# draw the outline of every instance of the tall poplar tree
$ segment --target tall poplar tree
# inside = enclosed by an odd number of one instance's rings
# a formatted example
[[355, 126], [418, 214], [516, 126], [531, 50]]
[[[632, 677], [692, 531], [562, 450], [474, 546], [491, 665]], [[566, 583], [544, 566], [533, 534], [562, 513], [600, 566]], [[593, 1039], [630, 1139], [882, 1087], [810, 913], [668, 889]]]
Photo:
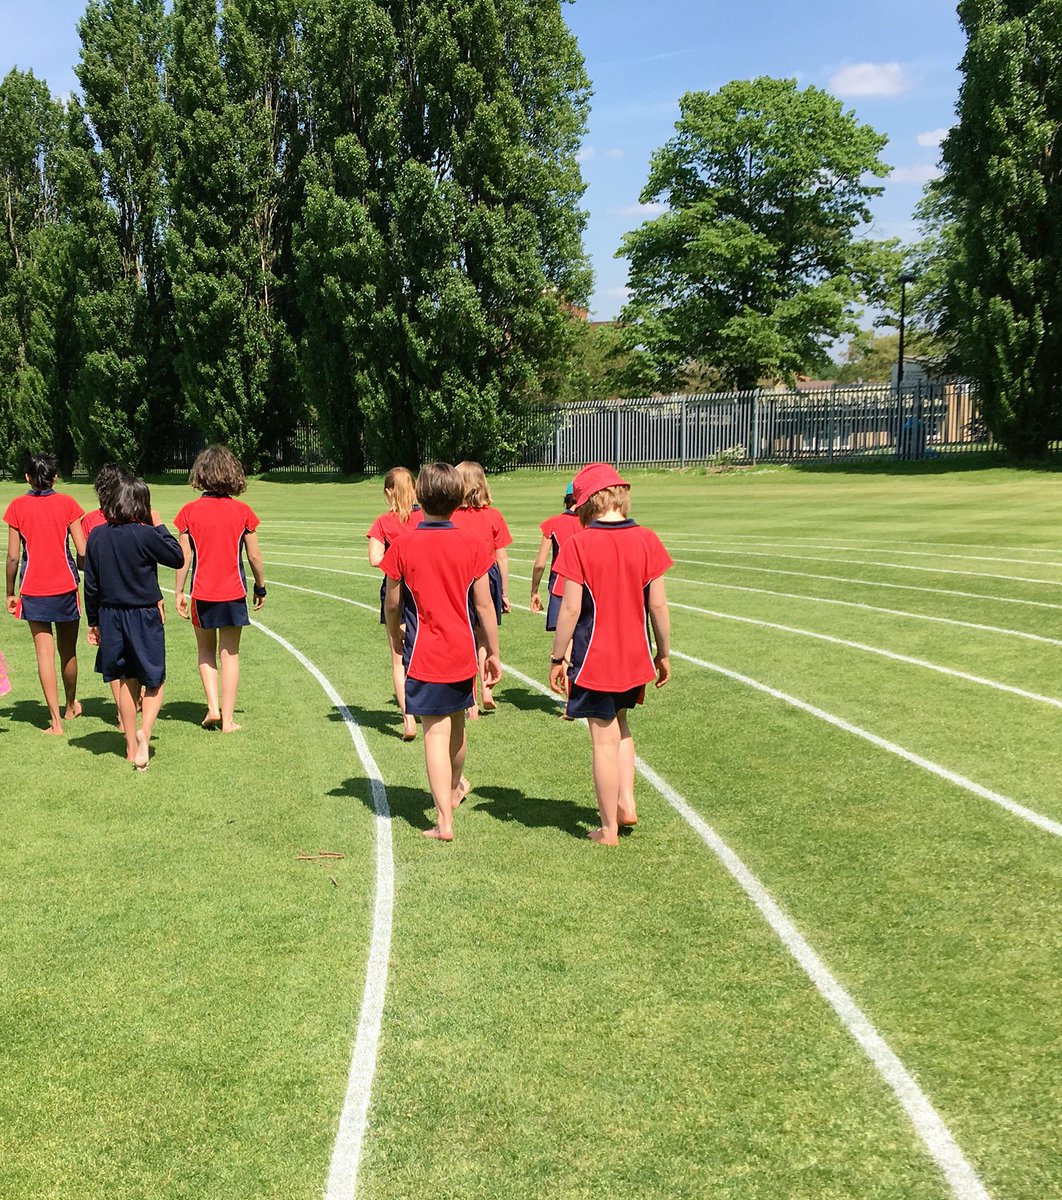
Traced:
[[1062, 6], [1050, 0], [962, 0], [958, 13], [968, 36], [956, 124], [943, 145], [944, 176], [938, 185], [948, 219], [949, 277], [945, 300], [944, 332], [955, 340], [957, 363], [978, 382], [985, 418], [996, 437], [1021, 459], [1041, 457], [1050, 440], [1062, 437], [1062, 174], [1058, 142], [1062, 112]]
[[563, 20], [560, 0], [452, 0], [442, 5], [414, 0], [311, 0], [305, 27], [310, 67], [313, 159], [307, 170], [307, 198], [296, 240], [300, 301], [306, 324], [303, 362], [306, 387], [335, 453], [351, 468], [359, 465], [361, 433], [377, 462], [415, 464], [430, 456], [502, 461], [510, 443], [513, 414], [550, 391], [572, 346], [568, 305], [585, 303], [590, 278], [581, 244], [583, 183], [575, 155], [585, 126], [589, 88], [576, 42]]

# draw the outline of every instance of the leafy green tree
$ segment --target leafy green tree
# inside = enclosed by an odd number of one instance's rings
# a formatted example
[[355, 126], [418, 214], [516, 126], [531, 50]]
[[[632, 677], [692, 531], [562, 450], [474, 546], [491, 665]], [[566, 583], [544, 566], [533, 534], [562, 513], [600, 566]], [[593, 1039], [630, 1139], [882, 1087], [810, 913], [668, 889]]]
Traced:
[[420, 0], [314, 0], [307, 12], [306, 39], [313, 89], [311, 108], [313, 160], [296, 246], [303, 317], [303, 378], [326, 433], [347, 467], [358, 465], [362, 437], [378, 462], [415, 464], [432, 456], [502, 461], [513, 442], [512, 414], [560, 389], [559, 365], [569, 359], [574, 333], [568, 305], [585, 302], [590, 278], [581, 244], [583, 185], [576, 155], [585, 124], [589, 91], [581, 55], [562, 17], [560, 0], [454, 0], [442, 6]]
[[30, 446], [57, 449], [63, 440], [65, 413], [57, 416], [52, 400], [55, 343], [54, 326], [54, 295], [50, 271], [58, 217], [52, 166], [62, 127], [62, 108], [52, 97], [46, 84], [29, 73], [13, 70], [0, 82], [0, 273], [0, 468], [16, 469], [23, 450]]
[[1050, 440], [1062, 436], [1062, 291], [1058, 288], [1062, 261], [1062, 179], [1058, 167], [1058, 141], [1062, 110], [1062, 10], [1049, 0], [962, 0], [958, 13], [968, 36], [956, 124], [943, 145], [944, 176], [939, 189], [948, 221], [945, 255], [949, 265], [943, 324], [954, 339], [956, 362], [977, 381], [985, 416], [995, 436], [1021, 459], [1042, 457]]
[[839, 101], [816, 87], [799, 90], [795, 81], [766, 78], [729, 83], [715, 93], [686, 93], [674, 137], [654, 155], [641, 201], [666, 210], [626, 236], [619, 254], [629, 259], [632, 296], [623, 313], [632, 347], [641, 347], [649, 357], [659, 386], [670, 387], [681, 364], [692, 359], [717, 368], [725, 385], [748, 389], [764, 378], [786, 378], [827, 367], [831, 342], [855, 330], [862, 303], [881, 298], [885, 280], [899, 272], [896, 247], [857, 237], [870, 220], [869, 201], [883, 190], [872, 181], [889, 173], [880, 156], [887, 139], [843, 110]]
[[285, 295], [291, 251], [292, 215], [298, 206], [301, 155], [299, 10], [294, 1], [217, 0], [177, 0], [174, 6], [174, 42], [169, 80], [178, 124], [172, 175], [172, 215], [168, 257], [174, 292], [177, 338], [177, 366], [189, 412], [209, 439], [227, 442], [249, 468], [260, 466], [264, 448], [278, 437], [302, 408], [295, 381], [295, 347]]

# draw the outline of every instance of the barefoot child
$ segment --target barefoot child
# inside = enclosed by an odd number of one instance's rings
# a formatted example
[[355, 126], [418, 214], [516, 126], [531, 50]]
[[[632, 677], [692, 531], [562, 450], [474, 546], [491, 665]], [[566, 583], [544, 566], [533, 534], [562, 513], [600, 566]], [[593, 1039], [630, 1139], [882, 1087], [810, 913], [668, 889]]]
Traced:
[[[464, 495], [460, 506], [453, 514], [454, 523], [460, 528], [466, 529], [481, 539], [491, 555], [491, 564], [488, 576], [490, 595], [494, 608], [496, 623], [500, 627], [503, 613], [512, 611], [508, 594], [508, 547], [513, 540], [503, 516], [493, 505], [490, 491], [483, 468], [478, 462], [465, 461], [458, 464], [456, 469], [464, 487]], [[485, 634], [477, 625], [478, 672], [482, 683], [482, 706], [485, 711], [495, 711], [496, 705], [491, 686], [483, 676], [483, 664], [487, 654]], [[478, 709], [474, 698], [468, 712], [469, 719], [477, 719]]]
[[[424, 836], [448, 842], [453, 838], [452, 813], [471, 788], [462, 773], [466, 754], [465, 715], [472, 702], [477, 663], [477, 645], [470, 618], [474, 606], [486, 651], [483, 673], [485, 685], [493, 687], [501, 676], [496, 619], [486, 576], [494, 557], [482, 540], [456, 527], [450, 519], [465, 493], [461, 479], [452, 465], [437, 462], [421, 468], [415, 489], [423, 511], [420, 523], [391, 544], [380, 564], [386, 576], [385, 613], [392, 646], [403, 653], [406, 671], [406, 707], [409, 714], [422, 719], [427, 775], [437, 814], [436, 824]], [[401, 633], [405, 600], [405, 635]]]
[[569, 483], [564, 498], [564, 512], [542, 522], [539, 527], [542, 534], [542, 541], [532, 569], [530, 607], [531, 613], [538, 614], [544, 610], [539, 595], [539, 587], [548, 556], [550, 561], [546, 615], [546, 631], [555, 631], [563, 590], [562, 586], [558, 587], [558, 578], [554, 568], [562, 545], [581, 528], [574, 506], [574, 487]]
[[[384, 491], [389, 510], [377, 518], [368, 532], [368, 560], [372, 567], [379, 569], [387, 549], [400, 533], [407, 529], [416, 504], [415, 484], [412, 475], [404, 466], [389, 470], [384, 479]], [[414, 741], [416, 736], [416, 719], [405, 711], [405, 671], [401, 652], [392, 647], [389, 642], [392, 661], [392, 674], [395, 696], [403, 716], [403, 741]], [[381, 598], [380, 623], [386, 625], [384, 610], [386, 578], [381, 583], [380, 594]]]
[[[57, 472], [56, 460], [51, 456], [34, 452], [26, 457], [24, 475], [32, 490], [10, 502], [3, 516], [9, 528], [6, 568], [6, 607], [10, 615], [27, 621], [34, 644], [40, 682], [49, 714], [49, 725], [43, 732], [54, 736], [63, 734], [62, 720], [79, 716], [82, 708], [76, 698], [78, 668], [76, 654], [80, 614], [79, 581], [74, 557], [69, 549], [71, 540], [79, 557], [84, 554], [85, 542], [81, 527], [82, 507], [71, 497], [53, 490]], [[66, 706], [61, 720], [55, 656], [58, 647]], [[16, 580], [21, 562], [21, 577], [16, 595]]]
[[[574, 479], [574, 502], [583, 528], [562, 547], [555, 570], [566, 581], [551, 655], [550, 687], [563, 696], [566, 668], [570, 683], [567, 710], [570, 717], [587, 719], [591, 734], [594, 784], [601, 824], [587, 836], [598, 844], [616, 846], [619, 826], [633, 826], [637, 821], [634, 797], [635, 749], [627, 718], [628, 709], [643, 702], [646, 683], [654, 679], [660, 688], [669, 680], [669, 618], [663, 576], [673, 563], [656, 534], [629, 519], [630, 488], [608, 464], [590, 464]], [[657, 655], [650, 654], [646, 616], [653, 629]], [[570, 668], [564, 658], [570, 641], [573, 647]]]
[[[240, 463], [226, 447], [212, 446], [198, 454], [189, 477], [190, 486], [202, 492], [201, 498], [182, 507], [175, 520], [185, 563], [178, 568], [175, 583], [177, 612], [184, 619], [191, 618], [197, 641], [199, 670], [208, 706], [202, 727], [229, 733], [240, 729], [234, 718], [239, 678], [239, 651], [242, 629], [249, 624], [246, 581], [242, 558], [244, 547], [254, 578], [254, 609], [260, 609], [266, 596], [263, 565], [257, 537], [258, 517], [248, 505], [236, 498], [246, 489], [246, 480]], [[191, 600], [184, 594], [185, 582], [190, 568], [193, 574]], [[219, 651], [220, 655], [220, 704], [219, 699]]]
[[[162, 597], [157, 578], [158, 564], [176, 569], [183, 565], [184, 555], [176, 539], [161, 523], [153, 524], [149, 490], [142, 480], [123, 473], [102, 501], [106, 523], [90, 532], [85, 553], [85, 601], [90, 643], [99, 646], [97, 669], [107, 683], [118, 684], [117, 702], [126, 745], [126, 760], [140, 771], [148, 769], [151, 733], [162, 703], [165, 668], [164, 622], [158, 605]], [[137, 701], [142, 705], [141, 730], [137, 729]]]

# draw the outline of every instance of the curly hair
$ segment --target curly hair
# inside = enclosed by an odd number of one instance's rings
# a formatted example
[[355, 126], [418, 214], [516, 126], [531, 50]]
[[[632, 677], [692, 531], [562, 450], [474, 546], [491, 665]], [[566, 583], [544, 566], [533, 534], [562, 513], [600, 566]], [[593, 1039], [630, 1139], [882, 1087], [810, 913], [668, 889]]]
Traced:
[[244, 492], [247, 486], [244, 472], [236, 456], [226, 446], [214, 445], [206, 448], [197, 456], [190, 471], [189, 480], [190, 487], [200, 491], [227, 496], [237, 496]]

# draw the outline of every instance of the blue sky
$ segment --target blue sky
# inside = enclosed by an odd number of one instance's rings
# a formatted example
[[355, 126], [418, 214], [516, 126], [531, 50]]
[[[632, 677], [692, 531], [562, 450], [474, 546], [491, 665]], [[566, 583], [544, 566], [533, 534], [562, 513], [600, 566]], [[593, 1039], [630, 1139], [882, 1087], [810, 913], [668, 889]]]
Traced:
[[[833, 91], [863, 120], [891, 139], [884, 160], [896, 169], [876, 207], [875, 236], [914, 237], [911, 213], [938, 159], [937, 137], [952, 123], [964, 43], [952, 0], [893, 0], [888, 4], [835, 0], [577, 0], [565, 10], [584, 53], [595, 93], [582, 166], [589, 185], [584, 203], [590, 214], [586, 242], [595, 270], [594, 317], [614, 317], [623, 303], [627, 264], [613, 257], [624, 233], [647, 217], [637, 206], [652, 153], [670, 137], [678, 112], [678, 98], [688, 90], [715, 90], [730, 80], [765, 75], [789, 77]], [[0, 74], [15, 66], [34, 69], [59, 94], [76, 88], [77, 22], [84, 8], [83, 0], [0, 0]]]

